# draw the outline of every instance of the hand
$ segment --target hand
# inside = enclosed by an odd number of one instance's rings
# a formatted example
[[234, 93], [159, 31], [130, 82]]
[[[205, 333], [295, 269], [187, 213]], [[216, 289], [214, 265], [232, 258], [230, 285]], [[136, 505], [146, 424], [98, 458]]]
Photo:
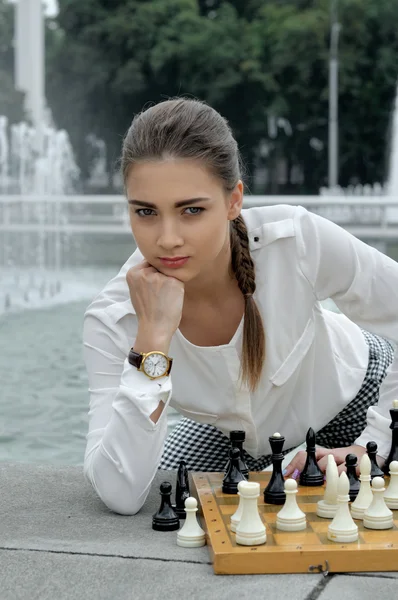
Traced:
[[[327, 457], [330, 453], [334, 456], [338, 469], [339, 474], [343, 471], [345, 471], [345, 459], [347, 454], [351, 453], [356, 455], [358, 459], [358, 465], [357, 470], [359, 473], [359, 463], [361, 458], [366, 452], [366, 448], [361, 446], [353, 445], [352, 446], [330, 449], [319, 446], [316, 446], [316, 457], [317, 463], [322, 472], [326, 472], [327, 461]], [[304, 468], [307, 456], [307, 452], [302, 450], [297, 453], [284, 472], [285, 477], [289, 477], [296, 470], [302, 472]]]
[[130, 293], [131, 301], [135, 309], [139, 323], [144, 327], [152, 330], [160, 334], [172, 337], [181, 321], [185, 287], [184, 283], [175, 278], [164, 275], [145, 260], [127, 271], [126, 278]]

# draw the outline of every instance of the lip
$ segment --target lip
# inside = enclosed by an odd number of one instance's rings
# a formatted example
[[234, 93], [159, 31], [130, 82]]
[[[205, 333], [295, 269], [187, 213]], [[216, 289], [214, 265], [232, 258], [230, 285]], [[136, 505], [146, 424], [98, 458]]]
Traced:
[[186, 263], [189, 259], [189, 257], [178, 257], [176, 258], [170, 259], [164, 258], [160, 258], [161, 261], [163, 265], [168, 267], [171, 268], [178, 268], [186, 264]]

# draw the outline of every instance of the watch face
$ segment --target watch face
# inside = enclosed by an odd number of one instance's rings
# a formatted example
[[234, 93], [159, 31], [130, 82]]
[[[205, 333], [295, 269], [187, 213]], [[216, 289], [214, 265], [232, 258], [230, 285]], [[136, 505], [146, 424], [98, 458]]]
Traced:
[[148, 376], [157, 377], [161, 376], [165, 374], [168, 368], [168, 362], [165, 356], [157, 353], [153, 353], [146, 357], [144, 361], [143, 367]]

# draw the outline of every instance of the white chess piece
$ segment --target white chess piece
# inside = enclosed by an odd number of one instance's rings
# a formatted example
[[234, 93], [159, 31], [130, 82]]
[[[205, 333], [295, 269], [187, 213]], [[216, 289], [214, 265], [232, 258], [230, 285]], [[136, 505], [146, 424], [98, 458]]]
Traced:
[[384, 491], [385, 493], [384, 481], [382, 477], [374, 477], [372, 483], [373, 497], [372, 502], [368, 508], [365, 511], [363, 518], [364, 527], [371, 529], [389, 529], [393, 527], [393, 513], [387, 506], [384, 500]]
[[258, 498], [260, 494], [260, 483], [251, 481], [242, 481], [239, 490], [243, 505], [241, 517], [236, 529], [236, 544], [251, 546], [264, 544], [266, 541], [266, 529], [260, 517], [258, 509]]
[[359, 478], [361, 482], [359, 492], [355, 500], [351, 505], [351, 514], [354, 519], [363, 519], [365, 511], [370, 505], [373, 499], [373, 494], [370, 483], [371, 481], [371, 463], [368, 454], [364, 454], [360, 461], [360, 474]]
[[242, 483], [242, 481], [238, 483], [238, 488], [239, 502], [238, 507], [234, 514], [231, 516], [230, 523], [231, 531], [236, 533], [236, 528], [241, 518], [243, 508], [243, 504], [242, 497], [240, 494], [240, 486]]
[[349, 480], [344, 470], [340, 475], [338, 483], [338, 498], [337, 496], [338, 510], [333, 520], [328, 527], [328, 531], [327, 536], [330, 541], [347, 543], [345, 542], [354, 542], [358, 540], [358, 527], [354, 522], [350, 513], [349, 506]]
[[180, 530], [177, 533], [177, 545], [188, 548], [189, 547], [199, 547], [206, 544], [206, 536], [204, 531], [200, 526], [196, 518], [197, 506], [197, 500], [193, 497], [188, 497], [185, 501], [185, 506], [186, 518], [184, 523]]
[[326, 477], [326, 486], [323, 499], [319, 500], [317, 504], [316, 514], [323, 518], [333, 518], [338, 510], [337, 498], [338, 494], [338, 483], [339, 479], [338, 470], [334, 456], [330, 453], [327, 458]]
[[384, 499], [386, 504], [389, 509], [398, 509], [398, 461], [392, 461], [389, 466], [390, 476], [390, 481], [389, 485], [384, 494]]
[[293, 479], [286, 479], [284, 486], [286, 497], [285, 503], [281, 510], [278, 512], [276, 522], [276, 528], [285, 531], [299, 531], [305, 529], [307, 524], [305, 514], [298, 506], [296, 497], [297, 491], [297, 481]]

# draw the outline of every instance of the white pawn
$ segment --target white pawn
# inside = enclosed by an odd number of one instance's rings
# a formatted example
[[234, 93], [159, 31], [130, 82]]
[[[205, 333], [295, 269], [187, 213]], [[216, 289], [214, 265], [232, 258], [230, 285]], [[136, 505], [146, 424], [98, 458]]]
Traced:
[[373, 493], [371, 487], [371, 463], [368, 454], [364, 454], [360, 461], [360, 474], [359, 478], [361, 483], [358, 495], [351, 505], [351, 514], [354, 519], [363, 519], [365, 511], [370, 505], [373, 499]]
[[387, 506], [391, 509], [398, 509], [398, 461], [392, 461], [389, 466], [390, 474], [390, 481], [389, 485], [384, 494], [384, 499]]
[[339, 479], [338, 470], [334, 456], [330, 453], [327, 458], [326, 477], [326, 486], [324, 496], [324, 498], [318, 501], [317, 504], [316, 514], [320, 517], [327, 518], [333, 518], [338, 510], [337, 498], [338, 494], [338, 483]]
[[240, 493], [240, 487], [243, 482], [241, 480], [238, 484], [238, 488], [239, 502], [238, 507], [234, 514], [231, 516], [230, 523], [231, 531], [236, 533], [236, 528], [241, 518], [243, 507], [243, 502], [242, 497]]
[[276, 522], [276, 528], [285, 531], [299, 531], [306, 528], [306, 517], [304, 512], [299, 507], [296, 500], [297, 488], [297, 481], [293, 479], [286, 479], [284, 486], [286, 497], [285, 503], [281, 510], [278, 512]]
[[385, 493], [384, 481], [382, 477], [374, 477], [372, 483], [373, 497], [372, 502], [368, 508], [365, 511], [363, 518], [363, 523], [366, 528], [373, 529], [389, 529], [393, 527], [393, 513], [387, 506], [384, 500], [384, 491]]
[[338, 510], [333, 520], [328, 527], [328, 531], [327, 536], [330, 541], [347, 543], [345, 542], [355, 542], [358, 538], [358, 528], [351, 516], [348, 503], [350, 499], [349, 494], [349, 488], [350, 486], [348, 478], [344, 470], [340, 475], [338, 485], [338, 498], [337, 496]]
[[260, 494], [260, 485], [258, 482], [242, 481], [239, 490], [243, 505], [241, 517], [236, 529], [236, 544], [251, 546], [264, 544], [266, 541], [266, 529], [260, 517], [258, 510], [258, 498]]
[[177, 533], [177, 545], [184, 547], [199, 547], [206, 544], [206, 534], [200, 526], [196, 518], [197, 506], [197, 500], [193, 497], [188, 497], [185, 501], [185, 505], [186, 519], [181, 529]]

